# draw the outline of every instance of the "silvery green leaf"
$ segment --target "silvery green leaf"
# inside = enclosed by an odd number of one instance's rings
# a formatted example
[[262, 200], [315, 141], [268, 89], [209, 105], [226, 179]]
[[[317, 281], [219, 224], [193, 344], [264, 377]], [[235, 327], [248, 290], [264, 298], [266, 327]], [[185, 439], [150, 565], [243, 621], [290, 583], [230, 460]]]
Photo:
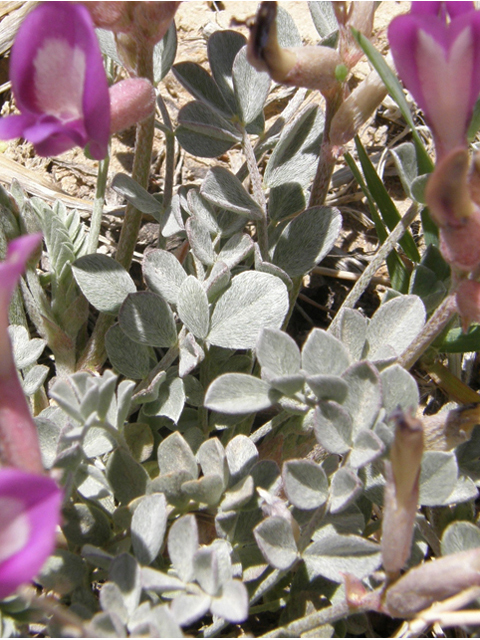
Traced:
[[270, 188], [268, 204], [268, 209], [269, 217], [274, 221], [279, 222], [295, 214], [298, 214], [306, 209], [306, 192], [299, 183], [295, 182], [289, 183], [287, 182]]
[[103, 472], [93, 465], [85, 464], [80, 466], [75, 475], [75, 486], [80, 495], [81, 495], [88, 500], [96, 501], [106, 497], [112, 496], [112, 490]]
[[187, 275], [180, 263], [174, 255], [169, 252], [159, 249], [148, 252], [144, 258], [143, 267], [143, 273], [148, 287], [154, 292], [160, 295], [168, 302], [176, 305], [179, 288]]
[[215, 214], [209, 203], [202, 197], [197, 189], [193, 188], [188, 191], [187, 198], [189, 209], [194, 219], [201, 223], [210, 233], [216, 235], [220, 232], [220, 228], [217, 222]]
[[208, 57], [214, 80], [220, 91], [224, 99], [229, 106], [232, 112], [238, 114], [238, 108], [234, 93], [233, 75], [232, 70], [236, 56], [242, 47], [246, 45], [246, 41], [245, 37], [236, 31], [226, 30], [220, 30], [214, 32], [209, 38], [207, 47]]
[[405, 142], [390, 150], [400, 179], [405, 192], [408, 197], [412, 199], [411, 186], [412, 183], [418, 175], [417, 157], [414, 143], [409, 142]]
[[203, 264], [207, 266], [211, 266], [214, 263], [216, 256], [208, 228], [201, 221], [192, 217], [187, 220], [185, 227], [192, 252], [197, 259]]
[[253, 247], [253, 242], [250, 236], [244, 233], [236, 233], [224, 244], [217, 257], [217, 261], [222, 262], [230, 269], [232, 269], [248, 256]]
[[320, 375], [307, 376], [306, 381], [319, 400], [332, 400], [338, 403], [342, 404], [346, 397], [348, 392], [348, 384], [343, 379], [338, 376], [330, 375]]
[[223, 167], [216, 166], [208, 170], [203, 182], [200, 190], [201, 196], [214, 205], [219, 207], [246, 217], [250, 220], [260, 220], [264, 217], [264, 212], [257, 202], [252, 198], [240, 181], [235, 175]]
[[50, 395], [66, 413], [79, 423], [83, 423], [83, 417], [81, 411], [81, 406], [78, 398], [70, 381], [63, 379], [57, 379], [52, 387], [50, 391]]
[[280, 328], [288, 309], [288, 293], [285, 285], [280, 279], [268, 274], [251, 271], [247, 271], [239, 274], [232, 279], [230, 287], [219, 299], [211, 317], [211, 327], [208, 340], [211, 344], [226, 348], [241, 349], [254, 349], [259, 332], [263, 328]]
[[102, 610], [118, 617], [124, 625], [127, 623], [129, 615], [125, 605], [123, 595], [118, 586], [113, 582], [105, 582], [101, 588], [99, 598]]
[[399, 356], [413, 341], [421, 331], [425, 323], [425, 309], [421, 299], [416, 296], [407, 295], [396, 297], [381, 305], [375, 313], [369, 323], [366, 336], [367, 340], [363, 357], [373, 361], [391, 357], [391, 349]]
[[[322, 521], [322, 528], [331, 524], [337, 532], [343, 534], [349, 534], [353, 533], [362, 534], [365, 528], [365, 517], [362, 512], [356, 504], [352, 503], [339, 514], [327, 514]], [[313, 539], [321, 538], [324, 533], [321, 528], [317, 531], [313, 533]]]
[[192, 480], [198, 478], [198, 466], [194, 454], [182, 435], [178, 432], [174, 432], [161, 442], [157, 451], [158, 462], [161, 474], [166, 474], [182, 470], [186, 471]]
[[127, 636], [127, 631], [125, 626], [120, 619], [115, 613], [100, 612], [95, 614], [92, 619], [88, 622], [87, 627], [93, 637], [119, 638]]
[[141, 463], [149, 459], [153, 451], [154, 439], [151, 429], [147, 424], [141, 423], [127, 423], [124, 428], [124, 437], [130, 452], [136, 461]]
[[184, 637], [180, 627], [177, 622], [168, 604], [162, 604], [152, 607], [151, 612], [149, 617], [155, 626], [156, 631], [155, 633], [157, 637], [170, 638], [180, 638]]
[[286, 333], [278, 329], [270, 328], [264, 328], [260, 333], [257, 341], [256, 350], [257, 358], [262, 368], [268, 369], [269, 373], [273, 376], [281, 376], [299, 373], [301, 361], [300, 351], [294, 340]]
[[123, 66], [118, 55], [114, 35], [112, 31], [100, 28], [96, 28], [95, 32], [99, 42], [102, 53], [103, 54], [109, 57], [116, 62], [116, 65]]
[[176, 572], [181, 580], [185, 582], [191, 581], [194, 576], [194, 570], [193, 561], [199, 545], [198, 536], [198, 530], [196, 520], [193, 515], [187, 515], [176, 519], [170, 528], [168, 536], [168, 551], [170, 559]]
[[280, 394], [271, 389], [269, 384], [262, 380], [251, 375], [231, 373], [233, 374], [225, 374], [213, 381], [207, 390], [205, 397], [204, 406], [212, 410], [228, 414], [246, 414], [262, 410], [268, 408], [278, 400]]
[[307, 375], [338, 375], [342, 374], [351, 362], [349, 353], [341, 342], [323, 330], [315, 328], [310, 333], [302, 349], [302, 367]]
[[303, 389], [305, 380], [304, 376], [300, 374], [280, 376], [278, 377], [269, 377], [269, 373], [265, 376], [266, 370], [262, 370], [262, 377], [267, 380], [271, 387], [285, 395], [292, 396]]
[[383, 454], [385, 447], [383, 443], [377, 435], [372, 430], [362, 430], [357, 433], [353, 443], [353, 448], [350, 453], [348, 461], [350, 466], [356, 469], [360, 468], [368, 464]]
[[258, 72], [247, 60], [246, 52], [247, 48], [245, 45], [237, 54], [233, 63], [232, 74], [235, 98], [238, 106], [238, 113], [244, 126], [254, 121], [263, 111], [263, 107], [268, 95], [271, 82], [268, 72]]
[[152, 215], [158, 221], [162, 211], [162, 207], [159, 201], [157, 200], [135, 180], [128, 175], [121, 173], [117, 173], [112, 180], [111, 187], [137, 209], [143, 213]]
[[177, 47], [177, 39], [175, 23], [174, 24], [173, 20], [164, 36], [155, 46], [153, 52], [153, 72], [155, 85], [157, 84], [163, 79], [170, 69], [175, 58]]
[[331, 332], [334, 337], [338, 338], [347, 348], [353, 360], [360, 360], [365, 346], [366, 334], [368, 323], [368, 319], [359, 311], [347, 308], [343, 310], [339, 320], [335, 327]]
[[281, 480], [279, 467], [274, 460], [261, 460], [256, 462], [251, 469], [250, 473], [254, 481], [255, 486], [271, 493], [275, 493], [281, 489]]
[[203, 102], [219, 112], [228, 118], [231, 117], [231, 111], [227, 106], [216, 84], [208, 72], [202, 66], [190, 61], [186, 61], [175, 64], [172, 68], [173, 73], [177, 79], [190, 93], [195, 98]]
[[185, 585], [182, 581], [175, 577], [157, 570], [150, 567], [141, 567], [141, 583], [143, 589], [153, 591], [160, 594], [167, 592], [179, 590], [184, 590]]
[[162, 347], [171, 347], [177, 343], [177, 334], [174, 316], [167, 302], [159, 295], [146, 291], [141, 291], [127, 296], [119, 312], [119, 323], [123, 332], [133, 341], [147, 346]]
[[127, 271], [114, 259], [102, 254], [92, 254], [78, 258], [72, 266], [75, 279], [86, 298], [98, 311], [112, 315], [116, 315], [121, 305], [129, 293], [136, 292], [136, 286]]
[[192, 334], [188, 333], [184, 336], [180, 333], [179, 340], [179, 377], [184, 379], [197, 367], [200, 362], [202, 362], [205, 356], [204, 350], [199, 346]]
[[380, 378], [378, 372], [370, 363], [364, 362], [354, 363], [342, 376], [348, 387], [347, 397], [342, 404], [343, 408], [347, 410], [352, 418], [353, 424], [353, 432], [357, 434], [364, 429], [368, 430], [372, 428], [382, 405], [382, 390]]
[[220, 505], [220, 509], [225, 512], [232, 510], [236, 510], [248, 503], [254, 494], [254, 490], [255, 490], [253, 478], [249, 475], [242, 479], [225, 493], [223, 501]]
[[47, 591], [53, 591], [57, 594], [63, 597], [74, 591], [77, 587], [81, 587], [86, 577], [86, 567], [84, 561], [77, 555], [65, 549], [56, 549], [49, 557], [35, 578], [35, 582], [39, 584]]
[[21, 325], [9, 325], [8, 330], [14, 356], [16, 369], [23, 369], [35, 363], [42, 354], [46, 344], [46, 341], [38, 338], [30, 339], [26, 328]]
[[178, 114], [178, 126], [175, 131], [175, 135], [179, 143], [185, 150], [193, 155], [201, 157], [218, 157], [227, 151], [235, 144], [241, 141], [241, 135], [228, 121], [207, 105], [197, 101], [193, 101], [181, 108]]
[[158, 399], [154, 402], [144, 405], [144, 410], [147, 415], [165, 416], [177, 424], [183, 410], [185, 403], [185, 393], [183, 381], [180, 377], [172, 377], [160, 387]]
[[148, 347], [139, 344], [127, 337], [117, 322], [108, 331], [105, 338], [105, 347], [110, 361], [115, 370], [128, 378], [135, 380], [141, 379], [148, 375], [151, 368], [150, 363], [150, 351]]
[[184, 225], [180, 203], [180, 198], [178, 194], [175, 194], [165, 208], [161, 225], [161, 233], [164, 238], [167, 238], [182, 232], [184, 229]]
[[322, 468], [313, 461], [302, 459], [290, 460], [284, 463], [282, 474], [285, 492], [291, 504], [300, 509], [306, 510], [315, 509], [324, 504], [328, 496], [328, 480]]
[[192, 500], [196, 502], [205, 504], [209, 506], [216, 506], [219, 502], [225, 488], [224, 482], [220, 476], [212, 473], [204, 475], [197, 480], [188, 480], [181, 485], [182, 492]]
[[441, 543], [441, 552], [442, 556], [460, 552], [480, 547], [480, 530], [477, 526], [470, 522], [464, 521], [455, 521], [450, 523], [443, 533]]
[[282, 7], [278, 6], [277, 11], [276, 20], [277, 36], [280, 47], [298, 47], [302, 46], [302, 40], [300, 34], [294, 21], [290, 14]]
[[62, 513], [62, 530], [67, 540], [73, 545], [92, 544], [98, 546], [103, 546], [111, 538], [111, 532], [110, 523], [103, 511], [91, 504], [83, 504], [77, 503], [63, 508]]
[[[57, 446], [60, 435], [61, 428], [51, 416], [51, 419], [45, 411], [35, 418], [35, 422], [37, 429], [43, 465], [48, 471], [52, 466], [57, 454]], [[61, 411], [58, 406], [56, 410]]]
[[408, 293], [418, 295], [422, 300], [428, 313], [434, 310], [440, 303], [446, 295], [448, 290], [446, 284], [440, 280], [437, 273], [421, 264], [418, 264], [411, 275]]
[[287, 224], [276, 244], [272, 258], [272, 262], [281, 268], [291, 277], [301, 276], [305, 274], [322, 261], [332, 248], [340, 232], [342, 222], [339, 210], [329, 207], [314, 207], [304, 211]]
[[[98, 428], [87, 424], [84, 433], [82, 445], [83, 453], [85, 457], [90, 458], [101, 456], [113, 450], [117, 444], [112, 435], [102, 428]], [[58, 459], [54, 465], [54, 466], [58, 466]]]
[[185, 509], [190, 500], [183, 491], [182, 487], [184, 483], [190, 481], [192, 478], [190, 474], [182, 469], [178, 471], [160, 475], [153, 479], [148, 486], [148, 493], [164, 493], [169, 504], [181, 509]]
[[381, 563], [380, 546], [359, 536], [338, 534], [329, 526], [324, 536], [318, 539], [308, 546], [303, 555], [308, 575], [311, 580], [319, 575], [337, 583], [343, 582], [345, 573], [351, 574], [358, 579], [366, 577], [378, 568]]
[[243, 435], [238, 435], [231, 439], [225, 449], [230, 475], [230, 486], [234, 485], [251, 471], [258, 459], [258, 452], [256, 447], [252, 441], [247, 437]]
[[214, 549], [210, 547], [201, 547], [195, 554], [193, 559], [194, 573], [195, 579], [203, 590], [204, 591], [211, 596], [215, 596], [218, 592], [220, 584], [219, 583], [219, 578], [218, 563]]
[[448, 497], [446, 504], [456, 504], [463, 502], [474, 500], [478, 497], [478, 490], [472, 479], [468, 476], [464, 475], [460, 475], [452, 492]]
[[37, 390], [42, 386], [48, 375], [50, 371], [48, 367], [44, 365], [35, 365], [30, 369], [28, 370], [24, 376], [22, 383], [23, 390], [26, 396], [30, 396], [36, 393]]
[[132, 456], [124, 449], [118, 448], [112, 454], [109, 458], [107, 464], [107, 477], [113, 489], [115, 497], [119, 502], [126, 505], [136, 497], [144, 495], [147, 483], [148, 477], [144, 468], [134, 460]]
[[267, 164], [264, 177], [265, 186], [272, 188], [287, 183], [297, 183], [303, 188], [310, 187], [315, 175], [324, 126], [324, 116], [320, 109], [315, 105], [302, 110], [291, 124], [285, 126], [278, 142]]
[[257, 243], [255, 243], [254, 248], [254, 260], [255, 270], [264, 273], [270, 274], [275, 276], [281, 279], [284, 283], [289, 291], [293, 288], [293, 284], [292, 280], [288, 274], [279, 267], [267, 261], [263, 260]]
[[290, 522], [283, 518], [278, 516], [271, 516], [262, 521], [254, 530], [254, 537], [263, 555], [270, 565], [277, 569], [284, 570], [288, 570], [294, 565], [298, 558], [298, 551]]
[[168, 518], [166, 501], [164, 495], [159, 493], [144, 496], [134, 511], [131, 524], [131, 533], [133, 550], [138, 561], [142, 564], [147, 565], [151, 564], [158, 554], [163, 543]]
[[224, 486], [227, 486], [229, 478], [229, 472], [225, 449], [218, 438], [210, 438], [203, 443], [198, 450], [196, 456], [198, 461], [201, 466], [204, 475], [211, 474], [217, 474], [222, 480]]
[[177, 311], [181, 320], [188, 329], [198, 338], [202, 340], [208, 335], [210, 316], [207, 295], [202, 285], [196, 277], [192, 276], [188, 276], [181, 285], [178, 293], [177, 306]]
[[126, 553], [122, 553], [113, 559], [109, 571], [110, 580], [118, 586], [123, 597], [124, 604], [130, 617], [139, 604], [141, 593], [141, 581], [140, 568], [136, 560], [130, 555]]
[[188, 626], [202, 618], [209, 609], [211, 600], [209, 596], [205, 594], [199, 595], [181, 594], [173, 599], [170, 606], [175, 621], [181, 626]]
[[423, 457], [419, 484], [420, 488], [419, 503], [423, 506], [437, 506], [448, 503], [448, 499], [454, 489], [457, 482], [458, 474], [458, 469], [455, 455], [451, 452], [431, 451], [426, 451]]
[[217, 261], [212, 268], [209, 276], [205, 282], [205, 288], [209, 302], [215, 302], [218, 298], [227, 288], [231, 279], [231, 274], [230, 270], [226, 264], [220, 261]]
[[414, 378], [402, 367], [396, 364], [387, 368], [380, 373], [383, 395], [383, 405], [387, 415], [399, 407], [406, 412], [410, 411], [415, 414], [419, 404], [419, 390]]
[[340, 467], [334, 474], [331, 481], [330, 498], [330, 512], [333, 514], [341, 512], [355, 500], [362, 490], [362, 483], [356, 474], [352, 470], [345, 467]]
[[319, 403], [314, 413], [314, 429], [317, 440], [329, 453], [334, 453], [340, 455], [345, 455], [350, 450], [352, 443], [352, 435], [353, 427], [352, 420], [348, 412], [340, 405], [335, 402], [329, 401], [324, 401]]
[[245, 621], [248, 616], [248, 593], [244, 584], [239, 580], [232, 580], [222, 585], [219, 597], [213, 597], [210, 607], [211, 613], [215, 616], [225, 619], [234, 624], [238, 624]]
[[322, 40], [331, 36], [334, 32], [338, 30], [338, 24], [333, 7], [333, 3], [329, 1], [309, 1], [309, 9], [315, 26]]

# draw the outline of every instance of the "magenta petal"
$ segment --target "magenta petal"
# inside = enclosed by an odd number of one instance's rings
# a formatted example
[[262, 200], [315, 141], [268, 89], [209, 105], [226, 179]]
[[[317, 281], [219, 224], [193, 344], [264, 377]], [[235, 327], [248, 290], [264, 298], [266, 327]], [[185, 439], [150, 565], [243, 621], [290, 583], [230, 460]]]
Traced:
[[475, 11], [475, 6], [474, 2], [464, 1], [447, 1], [445, 3], [448, 13], [452, 19], [460, 15], [474, 11]]
[[411, 2], [410, 14], [427, 15], [433, 15], [438, 16], [440, 13], [442, 2], [440, 1], [430, 1], [416, 0]]
[[33, 124], [36, 120], [30, 115], [25, 115], [13, 115], [0, 118], [0, 139], [7, 140], [22, 137], [24, 137], [24, 130]]
[[54, 481], [48, 477], [25, 473], [13, 468], [2, 468], [0, 472], [0, 507], [3, 511], [0, 516], [0, 600], [14, 592], [21, 584], [31, 581], [40, 570], [45, 561], [54, 549], [56, 529], [60, 522], [60, 510], [62, 494]]
[[12, 293], [19, 280], [20, 276], [25, 270], [26, 264], [31, 255], [39, 245], [42, 239], [42, 234], [37, 233], [19, 237], [9, 243], [5, 261], [0, 263], [0, 299], [3, 305], [6, 300], [7, 308]]

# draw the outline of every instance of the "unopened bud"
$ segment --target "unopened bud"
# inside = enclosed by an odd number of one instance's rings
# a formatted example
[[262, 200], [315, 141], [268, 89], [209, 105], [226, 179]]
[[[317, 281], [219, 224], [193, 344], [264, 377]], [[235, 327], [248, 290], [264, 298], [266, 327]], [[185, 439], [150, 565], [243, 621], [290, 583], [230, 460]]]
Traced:
[[385, 571], [390, 574], [396, 574], [402, 569], [410, 555], [414, 524], [418, 503], [420, 470], [423, 451], [423, 428], [420, 421], [403, 413], [399, 410], [393, 416], [396, 421], [395, 437], [390, 452], [391, 463], [385, 462], [386, 482], [384, 498], [384, 509], [382, 527], [382, 560]]
[[318, 90], [325, 96], [333, 95], [340, 90], [342, 83], [337, 78], [337, 69], [341, 67], [342, 61], [338, 53], [333, 49], [321, 46], [313, 47], [281, 48], [278, 43], [276, 25], [276, 2], [262, 2], [260, 6], [254, 21], [250, 26], [250, 36], [247, 48], [247, 60], [258, 70], [267, 71], [276, 82], [294, 86]]
[[462, 320], [462, 329], [465, 333], [472, 322], [480, 323], [480, 283], [473, 280], [462, 280], [457, 288], [456, 299], [459, 314]]
[[390, 587], [387, 589], [384, 599], [383, 610], [391, 616], [397, 618], [411, 618], [417, 613], [427, 608], [437, 601], [442, 601], [453, 596], [470, 587], [480, 585], [480, 548], [476, 548], [467, 551], [448, 555], [433, 561], [432, 560], [410, 570]]
[[367, 122], [367, 121], [382, 102], [387, 94], [387, 90], [385, 85], [376, 71], [372, 71], [354, 90], [341, 105], [335, 115], [332, 121], [330, 133], [330, 140], [332, 145], [337, 146], [343, 146], [357, 134], [361, 126]]
[[[352, 34], [352, 28], [358, 31], [366, 37], [370, 38], [372, 33], [374, 16], [376, 5], [373, 1], [368, 0], [360, 2], [351, 2], [346, 17], [343, 21], [339, 20], [340, 44], [340, 54], [343, 61], [350, 70], [354, 67], [364, 54]], [[338, 3], [334, 2], [334, 6]]]
[[470, 195], [469, 184], [469, 165], [468, 150], [460, 148], [450, 152], [438, 163], [427, 184], [425, 196], [427, 204], [434, 219], [440, 227], [440, 249], [446, 261], [461, 271], [469, 272], [480, 263], [480, 208], [476, 206]]
[[111, 132], [115, 133], [126, 129], [145, 119], [153, 113], [155, 106], [155, 92], [151, 83], [146, 78], [131, 78], [119, 82], [113, 85], [109, 91], [110, 97], [111, 119]]

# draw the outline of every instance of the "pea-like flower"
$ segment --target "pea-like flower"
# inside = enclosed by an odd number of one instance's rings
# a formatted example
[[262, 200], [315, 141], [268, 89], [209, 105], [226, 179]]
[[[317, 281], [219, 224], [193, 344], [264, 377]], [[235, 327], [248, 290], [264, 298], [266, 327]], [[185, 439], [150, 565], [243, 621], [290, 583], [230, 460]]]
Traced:
[[0, 600], [11, 594], [21, 585], [32, 580], [39, 571], [54, 548], [56, 528], [60, 521], [60, 506], [63, 495], [53, 480], [45, 476], [30, 474], [14, 468], [2, 468], [0, 472]]
[[434, 137], [438, 158], [459, 146], [466, 146], [466, 135], [476, 101], [480, 91], [480, 12], [474, 10], [474, 2], [429, 2], [417, 1], [412, 3], [411, 14], [399, 16], [390, 23], [388, 34], [392, 54], [399, 75], [423, 112]]
[[13, 115], [0, 119], [0, 139], [25, 138], [33, 144], [37, 153], [43, 156], [57, 155], [75, 146], [87, 147], [92, 158], [101, 159], [106, 156], [110, 130], [110, 105], [108, 85], [101, 54], [90, 14], [83, 5], [71, 2], [45, 2], [36, 7], [26, 18], [19, 29], [12, 49], [10, 61], [10, 78], [15, 101], [21, 115]]

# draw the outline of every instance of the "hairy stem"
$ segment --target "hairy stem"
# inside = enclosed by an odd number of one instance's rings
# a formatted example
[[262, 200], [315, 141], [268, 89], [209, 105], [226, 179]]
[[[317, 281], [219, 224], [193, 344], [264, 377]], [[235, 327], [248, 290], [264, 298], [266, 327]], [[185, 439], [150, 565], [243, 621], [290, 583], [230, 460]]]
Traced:
[[243, 129], [242, 148], [244, 153], [249, 174], [251, 179], [253, 196], [263, 211], [263, 215], [261, 220], [256, 221], [257, 238], [260, 250], [263, 260], [268, 261], [268, 241], [267, 218], [267, 206], [265, 196], [262, 185], [262, 179], [260, 174], [252, 145], [247, 132]]
[[95, 196], [92, 213], [90, 229], [88, 239], [88, 253], [95, 253], [98, 247], [98, 243], [101, 227], [102, 218], [108, 172], [110, 160], [110, 146], [109, 144], [107, 155], [103, 160], [99, 161]]
[[332, 331], [337, 325], [342, 313], [343, 309], [349, 308], [353, 308], [368, 286], [373, 277], [415, 218], [418, 211], [418, 205], [414, 202], [406, 213], [386, 239], [377, 252], [374, 258], [364, 271], [344, 301], [332, 322], [329, 330]]

